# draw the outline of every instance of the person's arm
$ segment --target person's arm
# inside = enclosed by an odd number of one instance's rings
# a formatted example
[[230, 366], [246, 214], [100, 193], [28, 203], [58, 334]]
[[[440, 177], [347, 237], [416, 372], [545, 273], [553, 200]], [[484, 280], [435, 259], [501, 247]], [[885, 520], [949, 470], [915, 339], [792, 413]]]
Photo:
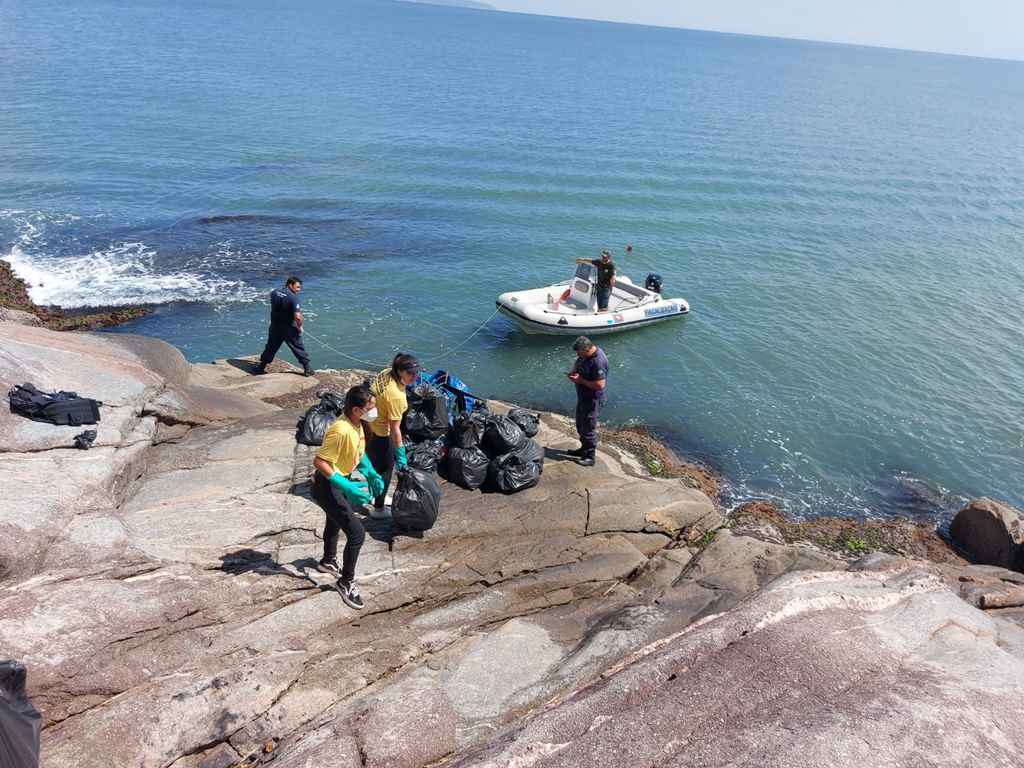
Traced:
[[396, 449], [403, 445], [403, 438], [401, 432], [401, 420], [391, 420], [389, 423], [389, 433], [393, 449]]
[[294, 324], [300, 334], [302, 330], [303, 321], [303, 317], [301, 311], [296, 311], [294, 314]]
[[615, 286], [616, 278], [616, 269], [613, 264], [610, 280], [609, 287], [611, 288]]
[[335, 471], [331, 464], [318, 456], [314, 460], [314, 467], [322, 476], [329, 480], [331, 479]]

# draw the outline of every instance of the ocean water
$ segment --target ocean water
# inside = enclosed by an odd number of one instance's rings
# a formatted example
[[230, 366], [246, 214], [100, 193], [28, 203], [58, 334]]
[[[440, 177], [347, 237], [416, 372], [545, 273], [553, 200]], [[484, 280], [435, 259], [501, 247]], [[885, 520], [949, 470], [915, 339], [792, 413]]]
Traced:
[[0, 1], [0, 252], [31, 284], [35, 301], [76, 307], [147, 302], [159, 305], [153, 315], [116, 331], [154, 335], [179, 345], [193, 361], [260, 351], [265, 337], [265, 293], [292, 271], [304, 277], [309, 350], [316, 366], [383, 364], [397, 348], [420, 354], [428, 367], [453, 370], [486, 395], [569, 411], [575, 398], [563, 375], [573, 356], [565, 339], [525, 336], [492, 310], [497, 293], [566, 279], [574, 257], [613, 249], [621, 272], [639, 281], [651, 270], [664, 275], [667, 295], [687, 297], [694, 310], [688, 319], [600, 340], [612, 363], [606, 421], [650, 423], [680, 449], [723, 472], [730, 502], [769, 497], [797, 515], [913, 516], [942, 522], [968, 497], [986, 493], [1024, 506], [1024, 63], [997, 61], [364, 0], [151, 2], [102, 1], [17, 3]]

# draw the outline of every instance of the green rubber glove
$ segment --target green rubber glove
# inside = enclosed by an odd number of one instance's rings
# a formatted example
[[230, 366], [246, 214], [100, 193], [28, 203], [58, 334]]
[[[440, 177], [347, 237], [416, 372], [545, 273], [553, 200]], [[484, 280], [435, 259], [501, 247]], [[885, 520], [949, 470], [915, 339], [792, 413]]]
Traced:
[[382, 495], [385, 490], [385, 485], [383, 479], [380, 474], [376, 472], [366, 454], [364, 454], [358, 463], [357, 468], [366, 479], [370, 493], [375, 497]]
[[407, 454], [405, 446], [404, 444], [394, 449], [394, 453], [397, 469], [405, 469], [408, 465]]
[[330, 479], [331, 483], [338, 487], [344, 496], [349, 502], [358, 507], [366, 504], [370, 502], [371, 498], [367, 489], [367, 484], [357, 482], [337, 471], [336, 470]]

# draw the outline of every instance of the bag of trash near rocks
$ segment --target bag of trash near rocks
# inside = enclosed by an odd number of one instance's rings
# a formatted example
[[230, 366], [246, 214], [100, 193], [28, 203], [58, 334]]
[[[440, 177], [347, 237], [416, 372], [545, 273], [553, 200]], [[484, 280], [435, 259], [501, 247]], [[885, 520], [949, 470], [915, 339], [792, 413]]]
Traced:
[[299, 423], [296, 438], [297, 442], [307, 445], [316, 446], [321, 445], [327, 430], [334, 421], [342, 415], [344, 408], [344, 396], [330, 391], [320, 393], [320, 402], [309, 408]]
[[456, 416], [450, 434], [453, 445], [462, 449], [478, 447], [483, 439], [487, 417], [486, 413], [481, 411], [463, 412]]
[[416, 443], [444, 436], [449, 428], [448, 412], [445, 398], [438, 389], [426, 383], [415, 386], [408, 390], [407, 397], [408, 409], [403, 419], [402, 432], [407, 435]]
[[441, 497], [441, 491], [436, 479], [432, 473], [410, 467], [399, 471], [397, 487], [392, 499], [391, 512], [394, 535], [408, 535], [417, 536], [433, 527], [438, 515]]
[[535, 436], [539, 430], [540, 415], [521, 408], [515, 408], [509, 412], [508, 417], [522, 429], [527, 438], [531, 438]]
[[409, 450], [408, 463], [410, 467], [428, 472], [436, 472], [446, 453], [445, 439], [442, 437], [413, 444]]
[[449, 481], [463, 488], [474, 490], [480, 487], [486, 481], [490, 462], [489, 457], [478, 447], [461, 448], [452, 446], [448, 451], [445, 463], [445, 475]]
[[492, 415], [487, 418], [483, 437], [482, 446], [485, 452], [492, 457], [501, 456], [519, 449], [525, 444], [527, 438], [522, 429], [513, 421], [509, 417], [501, 415]]
[[0, 766], [7, 768], [39, 768], [41, 716], [28, 699], [26, 692], [26, 669], [23, 664], [10, 660], [0, 661]]
[[543, 471], [544, 449], [534, 440], [528, 438], [520, 449], [495, 458], [489, 463], [487, 482], [489, 487], [507, 494], [515, 493], [537, 485]]

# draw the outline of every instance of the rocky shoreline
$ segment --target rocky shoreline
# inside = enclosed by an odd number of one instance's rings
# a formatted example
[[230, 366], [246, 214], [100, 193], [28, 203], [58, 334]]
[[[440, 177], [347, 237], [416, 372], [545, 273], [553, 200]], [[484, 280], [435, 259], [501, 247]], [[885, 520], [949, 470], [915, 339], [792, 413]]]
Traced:
[[27, 284], [12, 269], [6, 261], [0, 260], [0, 321], [41, 326], [58, 331], [81, 330], [91, 330], [118, 325], [140, 318], [149, 313], [150, 308], [137, 306], [123, 307], [94, 307], [80, 311], [67, 311], [59, 307], [46, 307], [35, 304], [30, 297]]
[[44, 389], [72, 389], [104, 401], [94, 449], [69, 448], [75, 431], [0, 414], [0, 649], [28, 665], [30, 694], [44, 716], [42, 766], [50, 767], [297, 768], [367, 768], [603, 766], [1011, 765], [1024, 763], [1024, 577], [1014, 568], [1024, 548], [1020, 512], [984, 499], [964, 511], [958, 530], [980, 566], [941, 549], [924, 530], [850, 528], [854, 520], [811, 529], [756, 503], [727, 515], [694, 473], [635, 430], [606, 441], [592, 470], [557, 457], [575, 443], [568, 418], [543, 412], [537, 440], [549, 450], [541, 485], [514, 496], [471, 492], [446, 484], [439, 523], [422, 539], [401, 538], [389, 548], [387, 531], [370, 521], [357, 575], [368, 609], [352, 612], [315, 569], [324, 517], [308, 496], [312, 450], [294, 443], [296, 421], [318, 389], [360, 382], [365, 372], [329, 370], [307, 379], [285, 363], [253, 378], [251, 358], [189, 365], [175, 348], [154, 339], [127, 335], [54, 333], [41, 327], [0, 324], [0, 385], [32, 381]]

